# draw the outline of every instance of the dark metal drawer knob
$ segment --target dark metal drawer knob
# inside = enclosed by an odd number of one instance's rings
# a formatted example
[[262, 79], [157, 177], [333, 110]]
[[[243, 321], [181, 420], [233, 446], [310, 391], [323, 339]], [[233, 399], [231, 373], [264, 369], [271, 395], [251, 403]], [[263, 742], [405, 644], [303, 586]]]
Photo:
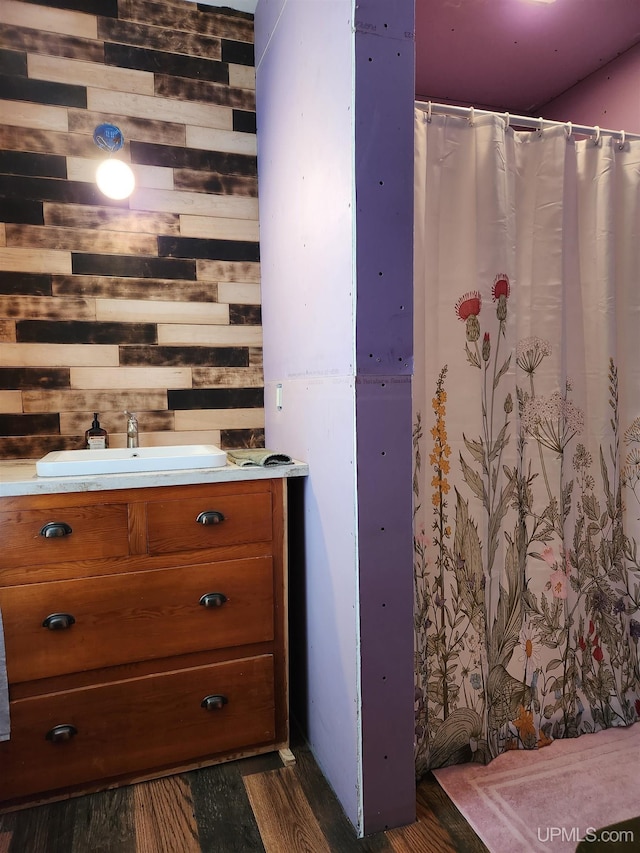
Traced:
[[42, 627], [47, 628], [50, 630], [61, 630], [70, 628], [76, 621], [73, 615], [66, 613], [55, 613], [50, 615], [42, 622]]
[[203, 511], [196, 517], [196, 522], [203, 525], [208, 525], [219, 524], [225, 520], [223, 513], [216, 511]]
[[203, 594], [199, 600], [199, 604], [208, 608], [221, 606], [229, 599], [222, 593], [215, 592], [211, 593]]
[[43, 526], [39, 532], [40, 535], [46, 538], [54, 538], [67, 536], [71, 534], [72, 530], [71, 526], [63, 522], [49, 522]]
[[223, 695], [214, 694], [204, 697], [201, 703], [201, 707], [209, 711], [220, 710], [228, 703], [227, 697]]
[[65, 742], [68, 741], [78, 733], [78, 731], [76, 727], [70, 724], [63, 724], [55, 726], [45, 734], [45, 738], [55, 743]]

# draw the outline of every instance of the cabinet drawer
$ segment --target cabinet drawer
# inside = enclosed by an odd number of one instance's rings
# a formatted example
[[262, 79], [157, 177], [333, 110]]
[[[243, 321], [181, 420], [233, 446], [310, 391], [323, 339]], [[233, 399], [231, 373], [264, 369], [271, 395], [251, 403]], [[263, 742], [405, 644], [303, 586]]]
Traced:
[[[0, 744], [0, 800], [4, 801], [39, 792], [51, 791], [99, 779], [108, 779], [150, 770], [275, 741], [275, 722], [272, 656], [255, 657], [19, 700], [11, 704], [12, 726], [11, 740]], [[47, 734], [60, 725], [74, 727], [76, 733], [67, 740], [47, 740]], [[200, 705], [206, 696], [224, 696], [226, 701], [221, 707], [208, 710]]]
[[[94, 558], [123, 556], [128, 554], [128, 510], [125, 504], [105, 504], [96, 506], [68, 506], [50, 509], [23, 510], [0, 513], [0, 527], [3, 549], [3, 564], [7, 567], [23, 567], [75, 560], [85, 560]], [[51, 533], [60, 533], [64, 530], [64, 535], [45, 536], [43, 530], [50, 524], [58, 525]]]
[[[73, 580], [0, 588], [0, 606], [3, 615], [8, 675], [10, 684], [127, 663], [272, 640], [274, 636], [273, 565], [271, 556]], [[61, 614], [53, 624], [65, 623], [64, 615], [74, 618], [69, 627], [47, 628], [42, 624], [51, 614]], [[208, 606], [200, 604], [201, 596], [213, 593]]]
[[[272, 540], [272, 513], [270, 492], [241, 495], [222, 495], [211, 498], [205, 497], [157, 502], [150, 502], [147, 507], [149, 554], [157, 554], [180, 552], [238, 544]], [[208, 519], [202, 514], [209, 513]], [[217, 520], [216, 512], [221, 517]]]

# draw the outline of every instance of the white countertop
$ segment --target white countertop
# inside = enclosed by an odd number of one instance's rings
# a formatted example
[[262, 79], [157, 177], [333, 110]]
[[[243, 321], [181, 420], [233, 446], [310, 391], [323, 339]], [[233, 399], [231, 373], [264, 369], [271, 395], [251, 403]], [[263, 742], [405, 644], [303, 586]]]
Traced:
[[258, 466], [241, 467], [229, 462], [224, 467], [177, 470], [173, 471], [106, 474], [83, 476], [40, 477], [36, 473], [35, 460], [0, 460], [0, 497], [11, 496], [64, 493], [183, 485], [265, 479], [299, 477], [308, 476], [308, 464], [297, 461], [292, 464], [262, 467]]

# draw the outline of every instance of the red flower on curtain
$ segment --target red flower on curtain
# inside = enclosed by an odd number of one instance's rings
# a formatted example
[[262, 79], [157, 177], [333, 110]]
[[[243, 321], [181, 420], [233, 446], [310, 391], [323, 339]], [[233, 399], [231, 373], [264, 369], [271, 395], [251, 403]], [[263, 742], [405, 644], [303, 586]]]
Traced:
[[459, 298], [455, 307], [456, 314], [461, 321], [465, 321], [471, 316], [478, 316], [480, 312], [482, 304], [481, 294], [477, 291], [471, 291]]

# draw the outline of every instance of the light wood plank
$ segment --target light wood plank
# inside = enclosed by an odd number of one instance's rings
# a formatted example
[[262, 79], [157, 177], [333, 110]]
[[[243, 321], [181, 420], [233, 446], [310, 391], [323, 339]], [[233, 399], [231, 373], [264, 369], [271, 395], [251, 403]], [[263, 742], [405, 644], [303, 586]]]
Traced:
[[252, 408], [250, 409], [227, 409], [175, 410], [175, 430], [213, 430], [259, 428], [264, 427], [264, 408]]
[[0, 247], [5, 246], [6, 246], [6, 232], [5, 223], [0, 223]]
[[233, 131], [217, 130], [212, 130], [207, 127], [186, 125], [186, 146], [201, 149], [243, 154], [256, 156], [257, 152], [257, 138], [256, 134]]
[[[172, 190], [174, 185], [173, 170], [169, 168], [152, 166], [145, 166], [137, 164], [131, 164], [129, 158], [124, 154], [121, 158], [118, 154], [119, 158], [130, 165], [135, 177], [136, 186], [157, 189]], [[98, 153], [96, 158], [91, 159], [87, 158], [67, 157], [67, 174], [69, 180], [91, 183], [95, 183], [96, 170], [105, 157]]]
[[77, 389], [174, 389], [179, 388], [183, 389], [191, 387], [191, 368], [121, 367], [114, 368], [106, 367], [79, 367], [72, 366], [70, 373], [70, 387]]
[[81, 205], [63, 204], [44, 202], [43, 209], [45, 226], [90, 228], [94, 234], [99, 229], [113, 232], [144, 233], [155, 235], [180, 235], [179, 215], [175, 214], [155, 213], [148, 214], [126, 210]]
[[15, 320], [11, 319], [4, 319], [0, 319], [0, 342], [16, 342], [16, 331]]
[[0, 22], [13, 25], [32, 28], [36, 25], [39, 30], [90, 39], [97, 39], [97, 20], [95, 16], [78, 12], [61, 10], [43, 6], [27, 4], [13, 0], [4, 0], [0, 5]]
[[171, 212], [223, 218], [258, 220], [258, 203], [257, 199], [181, 191], [173, 191], [139, 188], [135, 189], [129, 200], [129, 205], [132, 210]]
[[13, 126], [52, 131], [68, 132], [67, 110], [65, 108], [38, 104], [28, 102], [0, 100], [0, 114], [3, 124]]
[[87, 109], [101, 112], [143, 118], [198, 125], [205, 127], [232, 130], [233, 124], [232, 108], [136, 94], [127, 94], [88, 87], [87, 92]]
[[75, 320], [95, 320], [95, 302], [91, 299], [64, 299], [48, 297], [16, 296], [0, 296], [0, 315], [9, 316], [22, 319]]
[[149, 446], [186, 445], [197, 443], [220, 445], [221, 439], [220, 430], [214, 430], [188, 431], [180, 431], [144, 432], [141, 437], [141, 446]]
[[[152, 256], [157, 256], [157, 241], [155, 236], [144, 234], [125, 234], [121, 232], [97, 231], [79, 228], [71, 228], [30, 225], [12, 225], [7, 225], [7, 237], [9, 246], [29, 249], [31, 253], [45, 249], [95, 253], [110, 253]], [[54, 272], [48, 269], [43, 271]]]
[[96, 304], [96, 318], [101, 321], [177, 323], [183, 323], [225, 325], [229, 325], [229, 306], [224, 304], [191, 302], [187, 303], [139, 300], [107, 299], [97, 299]]
[[260, 264], [257, 262], [232, 262], [218, 261], [202, 259], [197, 261], [196, 267], [198, 280], [208, 281], [229, 282], [260, 282]]
[[103, 64], [58, 57], [35, 54], [28, 54], [27, 59], [28, 74], [29, 78], [83, 86], [90, 86], [108, 90], [154, 96], [154, 76], [152, 72], [128, 69]]
[[4, 390], [0, 390], [0, 413], [10, 414], [23, 412], [22, 403], [22, 394], [20, 391]]
[[15, 344], [0, 344], [0, 364], [6, 367], [65, 367], [84, 366], [90, 373], [95, 369], [91, 366], [117, 366], [119, 362], [119, 346], [88, 344], [55, 344], [17, 343]]
[[291, 766], [269, 772], [245, 777], [244, 782], [260, 832], [266, 853], [282, 853], [282, 851], [296, 851], [296, 853], [332, 853], [295, 775], [295, 767]]
[[262, 368], [251, 367], [241, 368], [192, 367], [193, 383], [193, 388], [236, 387], [262, 387], [264, 383], [263, 372]]
[[229, 85], [233, 88], [242, 88], [255, 90], [256, 86], [256, 77], [255, 68], [251, 66], [233, 64], [229, 64]]
[[51, 250], [34, 252], [34, 249], [14, 248], [0, 248], [0, 269], [10, 271], [61, 274], [68, 274], [72, 272], [70, 252], [58, 251]]
[[182, 236], [209, 239], [217, 239], [251, 241], [259, 241], [259, 224], [257, 220], [231, 219], [216, 217], [196, 216], [188, 215], [180, 215], [180, 230]]
[[172, 345], [181, 344], [220, 346], [260, 346], [262, 342], [262, 328], [258, 326], [241, 325], [227, 326], [210, 326], [204, 325], [158, 324], [158, 344]]
[[177, 843], [181, 853], [201, 853], [190, 790], [184, 775], [175, 775], [134, 786], [133, 794], [134, 821], [136, 840], [136, 853], [175, 853]]
[[261, 288], [259, 283], [243, 282], [220, 282], [218, 286], [218, 301], [224, 303], [246, 304], [257, 305], [261, 305]]

